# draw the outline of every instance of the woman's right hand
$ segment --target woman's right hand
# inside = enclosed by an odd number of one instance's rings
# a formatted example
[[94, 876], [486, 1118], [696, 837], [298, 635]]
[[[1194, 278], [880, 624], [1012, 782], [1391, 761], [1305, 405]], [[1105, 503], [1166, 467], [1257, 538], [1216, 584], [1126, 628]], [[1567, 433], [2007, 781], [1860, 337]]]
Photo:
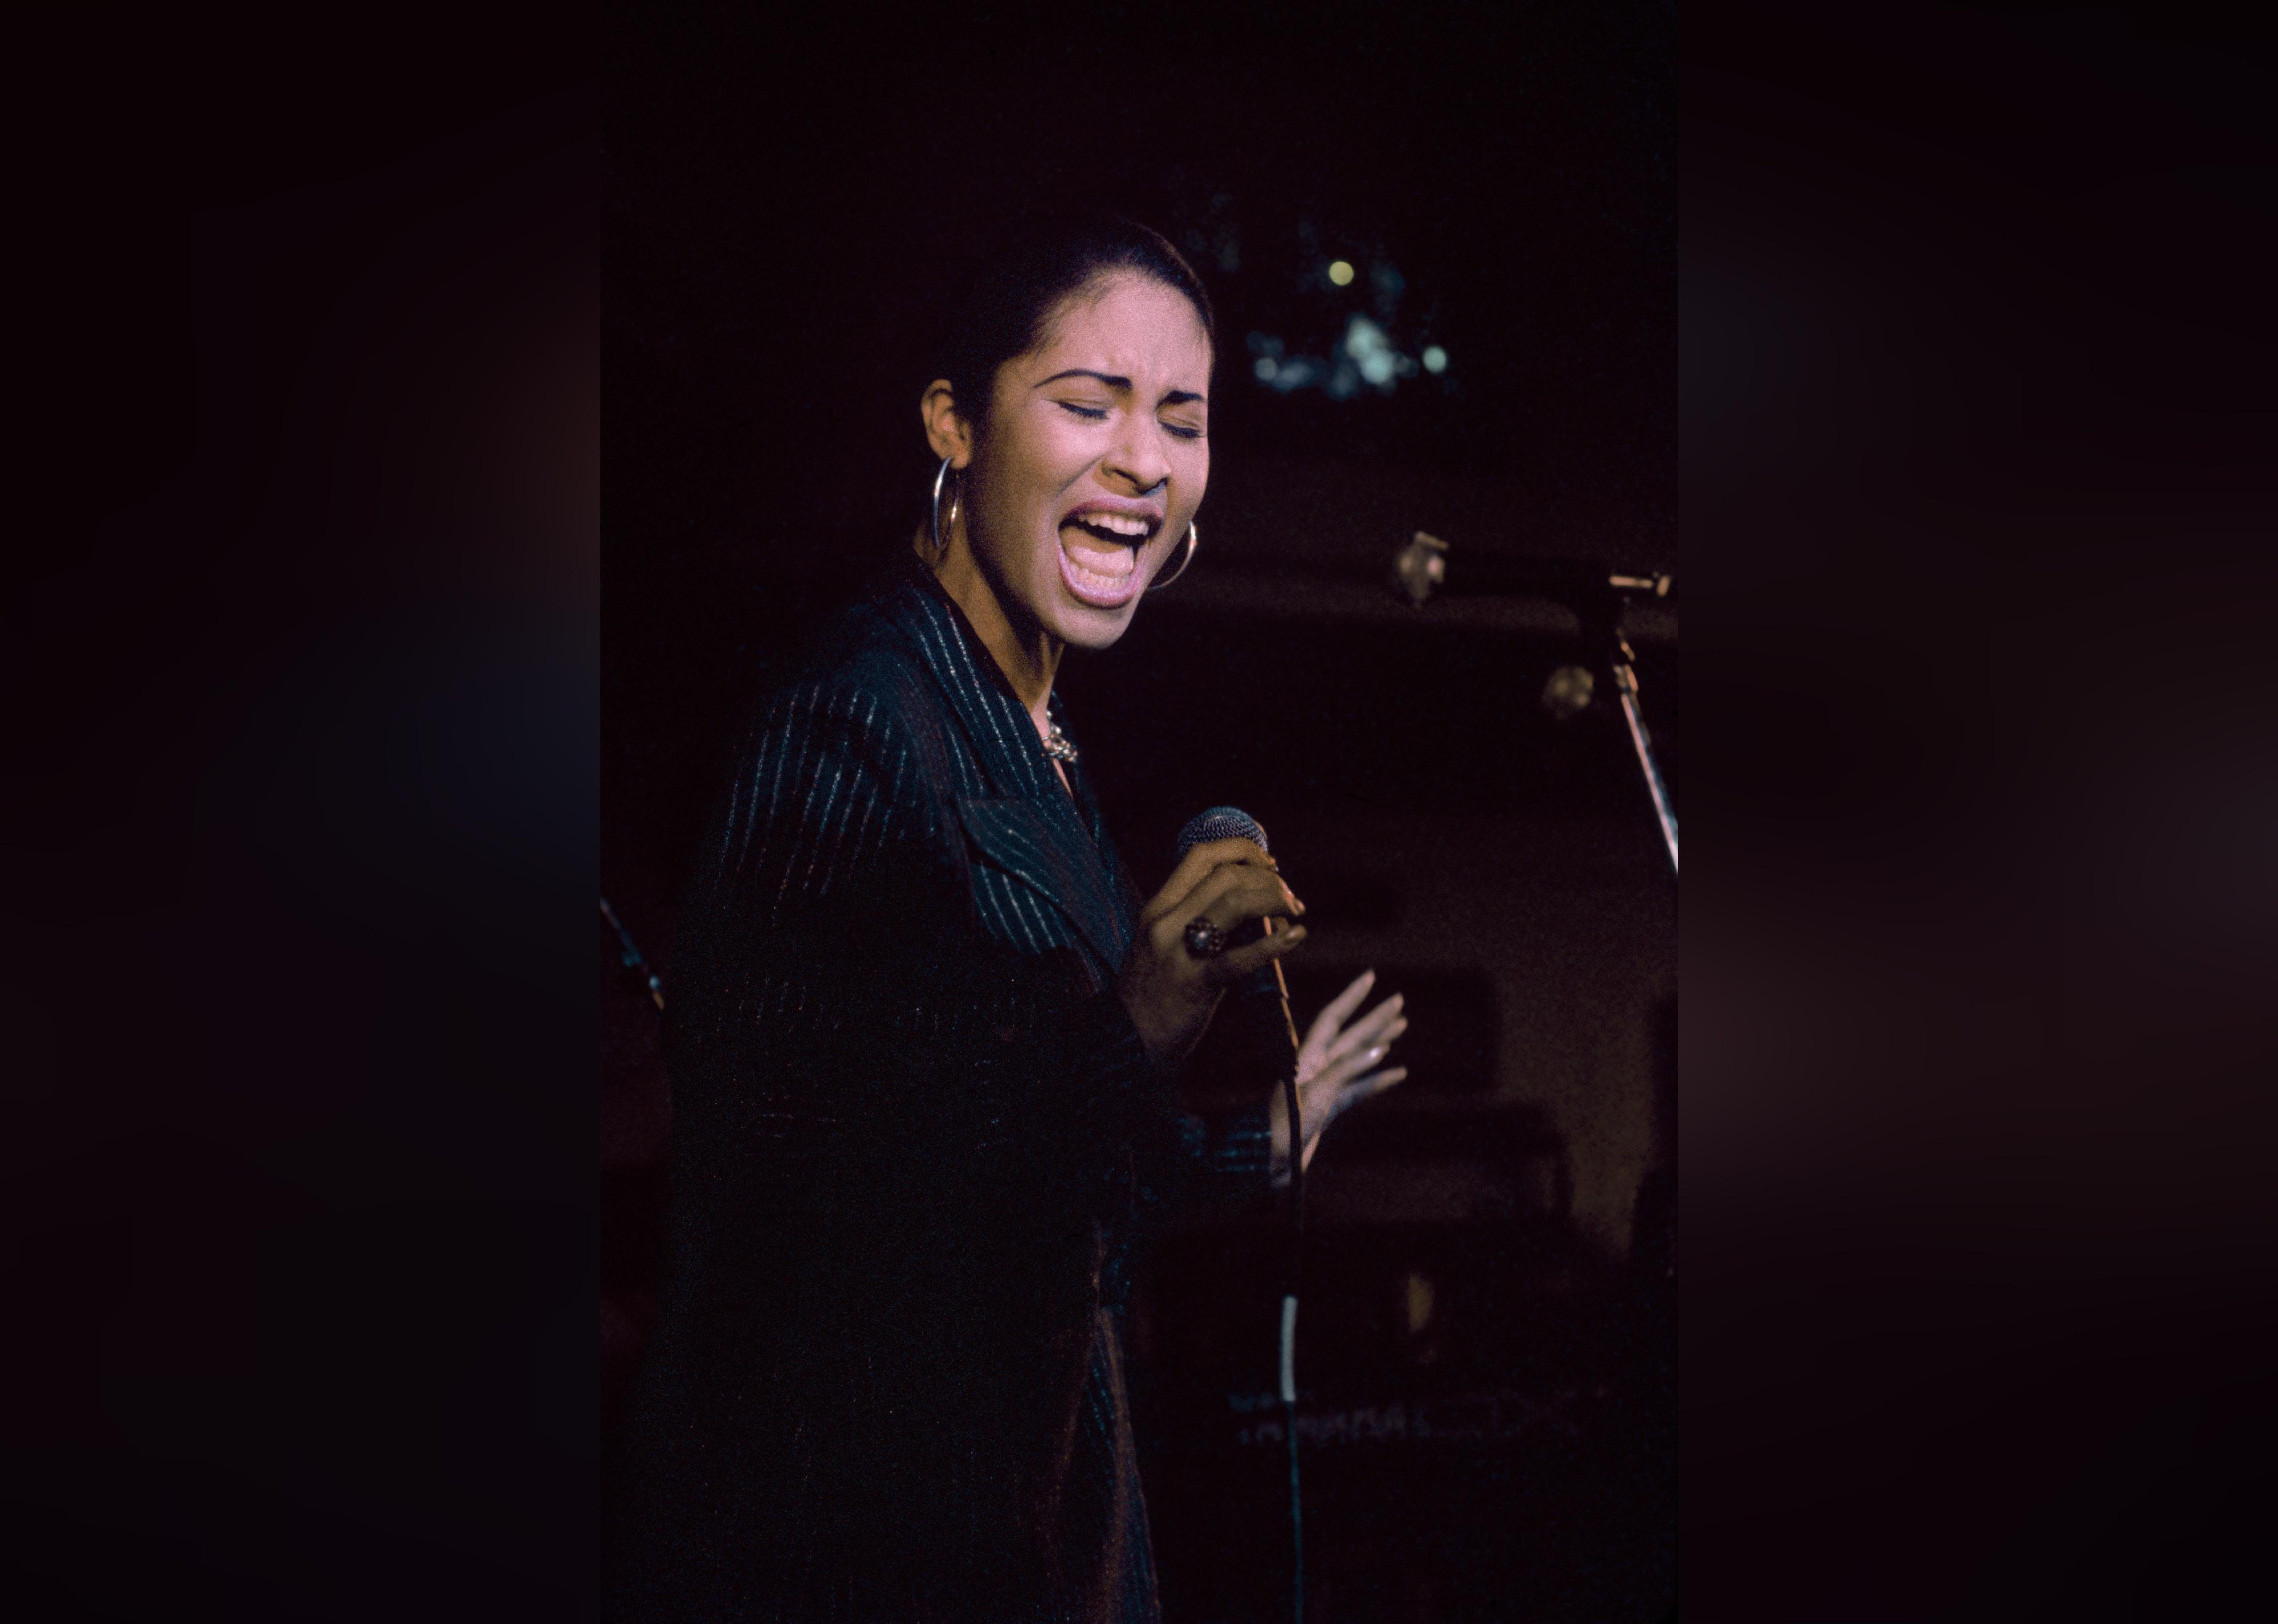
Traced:
[[1226, 987], [1296, 949], [1306, 936], [1303, 925], [1291, 924], [1257, 941], [1211, 957], [1197, 957], [1188, 949], [1184, 935], [1194, 919], [1205, 918], [1221, 933], [1231, 934], [1251, 920], [1295, 919], [1304, 908], [1280, 880], [1271, 858], [1252, 841], [1233, 838], [1198, 844], [1189, 850], [1167, 881], [1141, 911], [1141, 927], [1118, 981], [1118, 994], [1151, 1056], [1171, 1059], [1182, 1058], [1202, 1035]]

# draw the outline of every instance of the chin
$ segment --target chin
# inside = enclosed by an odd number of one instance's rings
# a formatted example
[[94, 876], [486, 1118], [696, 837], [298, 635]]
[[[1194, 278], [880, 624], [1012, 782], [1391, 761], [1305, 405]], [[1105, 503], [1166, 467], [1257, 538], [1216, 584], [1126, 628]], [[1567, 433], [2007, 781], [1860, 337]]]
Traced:
[[1128, 629], [1136, 609], [1136, 600], [1112, 611], [1066, 601], [1054, 606], [1054, 614], [1042, 618], [1054, 637], [1069, 646], [1090, 650], [1103, 650], [1113, 644]]

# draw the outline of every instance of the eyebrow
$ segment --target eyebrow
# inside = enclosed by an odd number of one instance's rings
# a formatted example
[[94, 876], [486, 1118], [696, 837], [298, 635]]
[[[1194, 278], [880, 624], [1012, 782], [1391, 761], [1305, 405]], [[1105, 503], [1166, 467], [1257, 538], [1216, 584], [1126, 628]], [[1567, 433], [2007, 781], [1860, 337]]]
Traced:
[[[1070, 377], [1089, 377], [1112, 389], [1128, 393], [1134, 386], [1129, 377], [1106, 374], [1089, 369], [1068, 369], [1041, 381], [1034, 387], [1039, 389]], [[1196, 392], [1175, 390], [1166, 393], [1160, 404], [1173, 406], [1191, 402], [1203, 402], [1205, 397]]]

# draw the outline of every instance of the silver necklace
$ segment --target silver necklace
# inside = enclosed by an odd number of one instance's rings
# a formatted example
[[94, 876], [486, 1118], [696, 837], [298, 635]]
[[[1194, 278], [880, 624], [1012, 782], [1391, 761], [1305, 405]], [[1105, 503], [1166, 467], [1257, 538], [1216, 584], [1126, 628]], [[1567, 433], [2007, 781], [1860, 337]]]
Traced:
[[1050, 724], [1048, 737], [1044, 741], [1043, 748], [1048, 757], [1062, 763], [1074, 763], [1077, 759], [1078, 752], [1057, 722]]

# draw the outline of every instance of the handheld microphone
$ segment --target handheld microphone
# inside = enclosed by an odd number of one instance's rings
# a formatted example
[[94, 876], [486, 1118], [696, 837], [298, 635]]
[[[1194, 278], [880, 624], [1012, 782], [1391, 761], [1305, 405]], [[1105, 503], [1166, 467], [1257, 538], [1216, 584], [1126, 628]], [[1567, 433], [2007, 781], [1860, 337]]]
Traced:
[[[1265, 830], [1250, 815], [1237, 808], [1222, 805], [1208, 809], [1190, 819], [1177, 835], [1176, 856], [1181, 860], [1196, 845], [1213, 841], [1230, 838], [1247, 838], [1272, 855]], [[1279, 960], [1275, 960], [1271, 968], [1294, 1054], [1301, 1044], [1289, 1008], [1288, 991]], [[1233, 944], [1239, 945], [1272, 932], [1272, 921], [1262, 921], [1263, 929], [1250, 925], [1232, 936]]]
[[1265, 831], [1250, 816], [1238, 808], [1222, 805], [1210, 808], [1190, 819], [1177, 836], [1177, 857], [1181, 859], [1197, 844], [1225, 838], [1248, 838], [1270, 855], [1270, 849]]

